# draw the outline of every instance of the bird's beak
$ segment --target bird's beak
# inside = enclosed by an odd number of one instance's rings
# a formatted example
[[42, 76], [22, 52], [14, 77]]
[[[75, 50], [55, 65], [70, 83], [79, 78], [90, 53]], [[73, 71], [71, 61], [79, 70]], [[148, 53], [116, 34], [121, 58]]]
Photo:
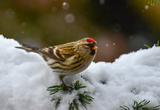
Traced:
[[92, 49], [93, 50], [95, 50], [99, 48], [97, 46], [93, 46]]

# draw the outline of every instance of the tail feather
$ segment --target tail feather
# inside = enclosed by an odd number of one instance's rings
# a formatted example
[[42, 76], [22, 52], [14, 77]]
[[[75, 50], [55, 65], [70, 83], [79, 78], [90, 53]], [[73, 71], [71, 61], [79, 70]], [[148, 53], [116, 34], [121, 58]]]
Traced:
[[40, 51], [41, 49], [37, 47], [32, 47], [28, 45], [24, 44], [20, 44], [23, 46], [21, 47], [14, 47], [16, 48], [26, 50], [28, 52], [34, 52], [38, 53], [39, 49]]

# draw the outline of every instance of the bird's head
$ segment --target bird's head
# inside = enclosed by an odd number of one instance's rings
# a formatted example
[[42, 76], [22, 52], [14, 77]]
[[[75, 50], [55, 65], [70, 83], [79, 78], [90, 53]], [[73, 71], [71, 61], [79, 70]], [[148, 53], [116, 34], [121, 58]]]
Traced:
[[84, 38], [82, 39], [77, 42], [77, 47], [78, 45], [79, 50], [81, 50], [82, 54], [87, 55], [87, 54], [91, 55], [95, 55], [96, 54], [96, 50], [99, 48], [96, 46], [97, 43], [94, 39], [90, 38]]

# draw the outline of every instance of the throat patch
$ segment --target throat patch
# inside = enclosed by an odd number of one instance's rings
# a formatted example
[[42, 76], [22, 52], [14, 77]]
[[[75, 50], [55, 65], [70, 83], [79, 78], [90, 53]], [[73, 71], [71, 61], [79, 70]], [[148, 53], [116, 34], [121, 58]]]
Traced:
[[95, 50], [91, 50], [90, 55], [95, 55]]

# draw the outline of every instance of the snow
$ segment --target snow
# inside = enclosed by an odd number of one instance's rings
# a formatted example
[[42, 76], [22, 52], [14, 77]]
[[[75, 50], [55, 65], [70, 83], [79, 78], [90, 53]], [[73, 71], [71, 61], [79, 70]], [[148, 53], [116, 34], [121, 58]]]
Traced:
[[[94, 62], [84, 71], [79, 74], [70, 76], [65, 78], [64, 81], [68, 84], [73, 83], [78, 79], [82, 84], [87, 86], [85, 89], [90, 92], [90, 94], [94, 99], [90, 105], [86, 105], [88, 110], [121, 110], [120, 106], [126, 105], [132, 107], [134, 99], [139, 102], [143, 100], [143, 99], [150, 100], [149, 106], [155, 106], [160, 104], [160, 47], [154, 47], [147, 49], [141, 49], [136, 52], [132, 52], [128, 54], [124, 54], [122, 55], [112, 63], [101, 62], [95, 63]], [[46, 89], [50, 86], [60, 84], [60, 82], [57, 74], [52, 72], [50, 68], [42, 58], [38, 54], [34, 53], [27, 53], [26, 51], [15, 48], [15, 46], [21, 46], [18, 42], [12, 39], [7, 39], [0, 35], [0, 88], [0, 106], [1, 110], [54, 110], [54, 103], [50, 101], [51, 97]], [[69, 107], [68, 103], [72, 101], [75, 97], [76, 91], [71, 94], [64, 95], [63, 100], [57, 110], [65, 110]], [[86, 110], [82, 106], [78, 108], [81, 110]], [[80, 92], [83, 92], [82, 89], [80, 89]]]

